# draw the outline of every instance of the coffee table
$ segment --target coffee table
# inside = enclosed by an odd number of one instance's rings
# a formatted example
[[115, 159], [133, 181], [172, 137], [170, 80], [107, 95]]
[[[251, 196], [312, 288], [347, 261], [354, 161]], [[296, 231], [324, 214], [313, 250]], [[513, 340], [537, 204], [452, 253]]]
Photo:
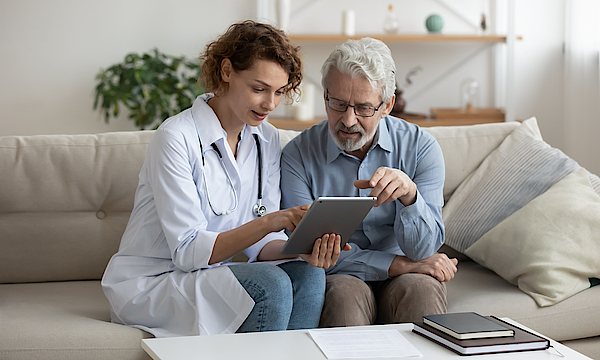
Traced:
[[[192, 359], [197, 360], [208, 359], [212, 360], [219, 359], [268, 360], [272, 359], [299, 360], [323, 360], [327, 359], [305, 330], [238, 334], [142, 339], [142, 348], [155, 360], [183, 360]], [[400, 359], [439, 360], [462, 358], [459, 355], [412, 332], [413, 324], [392, 324], [390, 325], [381, 325], [339, 328], [334, 329], [347, 331], [373, 329], [381, 330], [388, 329], [396, 329], [423, 354], [421, 358], [386, 358], [386, 360]], [[581, 360], [589, 358], [551, 339], [551, 345], [564, 355], [563, 359], [554, 349], [465, 357], [471, 360], [479, 359], [496, 360], [506, 359], [517, 360], [540, 360], [544, 359], [557, 360]], [[502, 319], [526, 329], [531, 330], [508, 318]]]

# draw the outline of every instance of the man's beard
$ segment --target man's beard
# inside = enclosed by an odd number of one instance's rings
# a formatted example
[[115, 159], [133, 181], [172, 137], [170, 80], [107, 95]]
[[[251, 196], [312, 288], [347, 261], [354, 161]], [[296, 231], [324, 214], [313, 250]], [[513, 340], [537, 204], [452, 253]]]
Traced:
[[[362, 148], [369, 140], [373, 138], [373, 135], [377, 127], [374, 128], [373, 134], [367, 134], [364, 128], [358, 124], [358, 123], [350, 127], [346, 127], [340, 120], [336, 125], [334, 130], [331, 135], [336, 145], [342, 150], [348, 152], [353, 152], [358, 150]], [[360, 137], [356, 139], [346, 138], [338, 134], [339, 130], [352, 133], [360, 133]]]

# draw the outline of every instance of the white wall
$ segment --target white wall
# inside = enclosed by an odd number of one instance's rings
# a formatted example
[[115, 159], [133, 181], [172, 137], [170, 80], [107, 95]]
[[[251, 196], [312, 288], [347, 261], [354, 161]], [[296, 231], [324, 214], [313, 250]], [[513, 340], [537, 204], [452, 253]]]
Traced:
[[18, 135], [72, 133], [92, 133], [134, 129], [133, 122], [124, 116], [106, 125], [99, 112], [93, 112], [94, 78], [99, 69], [121, 61], [128, 52], [145, 52], [155, 47], [166, 53], [191, 57], [197, 57], [208, 41], [222, 32], [233, 22], [253, 17], [255, 11], [254, 2], [234, 0], [204, 1], [184, 0], [165, 1], [155, 0], [51, 0], [1, 0], [0, 8], [0, 135]]
[[[209, 41], [221, 33], [233, 22], [255, 17], [256, 1], [238, 0], [162, 0], [1, 0], [0, 8], [0, 135], [22, 135], [68, 133], [92, 133], [135, 129], [132, 122], [123, 116], [106, 124], [100, 114], [92, 110], [95, 75], [101, 67], [107, 67], [122, 60], [128, 52], [144, 52], [156, 47], [165, 53], [197, 57]], [[545, 139], [552, 145], [561, 148], [565, 146], [563, 115], [563, 67], [562, 44], [564, 37], [564, 0], [515, 0], [515, 32], [524, 38], [516, 44], [515, 66], [516, 116], [520, 120], [536, 115]], [[494, 106], [493, 54], [491, 50], [485, 50], [431, 88], [426, 86], [483, 44], [445, 43], [395, 43], [390, 45], [398, 66], [398, 82], [402, 86], [403, 77], [410, 68], [420, 65], [424, 70], [413, 78], [414, 84], [405, 90], [405, 97], [408, 101], [407, 111], [425, 113], [432, 107], [454, 107], [459, 105], [459, 84], [469, 76], [481, 83], [480, 106]], [[401, 32], [425, 33], [424, 20], [430, 13], [438, 13], [445, 19], [444, 33], [473, 33], [474, 29], [435, 0], [376, 0], [367, 2], [360, 0], [292, 0], [294, 12], [289, 28], [290, 33], [341, 33], [341, 11], [351, 8], [357, 12], [356, 33], [382, 34], [382, 22], [388, 4], [393, 4], [399, 17]], [[306, 77], [319, 85], [321, 65], [333, 47], [331, 43], [315, 44], [302, 43]], [[489, 3], [485, 0], [455, 0], [446, 2], [460, 8], [465, 17], [477, 21], [482, 10], [489, 12]], [[600, 173], [600, 166], [594, 158], [585, 158], [586, 149], [569, 149], [569, 154], [578, 154], [576, 160], [594, 172]], [[317, 115], [325, 114], [318, 90], [315, 102]], [[270, 6], [270, 18], [275, 22], [274, 5]], [[280, 106], [275, 115], [284, 114], [286, 110]]]

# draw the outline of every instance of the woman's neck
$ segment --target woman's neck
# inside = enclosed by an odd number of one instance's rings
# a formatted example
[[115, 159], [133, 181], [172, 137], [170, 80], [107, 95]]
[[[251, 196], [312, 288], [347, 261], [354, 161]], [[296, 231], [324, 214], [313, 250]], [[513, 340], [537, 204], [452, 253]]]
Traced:
[[227, 142], [231, 149], [235, 157], [237, 157], [237, 146], [241, 136], [241, 132], [245, 125], [244, 123], [236, 119], [226, 102], [224, 98], [215, 96], [208, 101], [208, 105], [212, 108], [220, 122], [227, 135]]

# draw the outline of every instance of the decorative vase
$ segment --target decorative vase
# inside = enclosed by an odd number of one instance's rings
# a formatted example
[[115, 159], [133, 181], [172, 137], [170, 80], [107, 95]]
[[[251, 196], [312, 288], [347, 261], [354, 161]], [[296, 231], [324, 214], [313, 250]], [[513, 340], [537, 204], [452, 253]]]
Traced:
[[395, 34], [398, 32], [399, 28], [399, 22], [396, 14], [395, 14], [393, 5], [389, 5], [387, 13], [383, 23], [383, 28], [385, 33], [390, 35]]
[[429, 33], [440, 33], [444, 25], [442, 17], [436, 14], [431, 14], [426, 20], [425, 25]]
[[475, 109], [479, 107], [479, 83], [475, 80], [471, 78], [467, 78], [462, 81], [460, 85], [461, 100], [460, 104], [466, 113], [471, 113]]
[[289, 25], [291, 13], [291, 0], [278, 0], [277, 5], [277, 12], [278, 22], [279, 28], [285, 32], [289, 31]]
[[355, 12], [352, 10], [347, 10], [343, 12], [342, 17], [342, 34], [348, 36], [354, 36], [355, 34]]

